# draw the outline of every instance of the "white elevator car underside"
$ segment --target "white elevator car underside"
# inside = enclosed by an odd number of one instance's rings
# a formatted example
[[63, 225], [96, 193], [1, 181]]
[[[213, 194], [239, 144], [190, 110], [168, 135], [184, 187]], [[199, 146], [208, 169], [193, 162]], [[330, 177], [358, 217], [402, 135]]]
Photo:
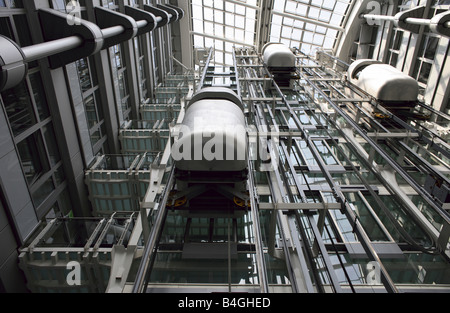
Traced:
[[201, 90], [193, 96], [187, 107], [184, 119], [180, 128], [180, 136], [174, 145], [176, 164], [177, 169], [183, 171], [216, 172], [226, 172], [241, 171], [247, 169], [247, 154], [248, 142], [246, 134], [246, 127], [242, 101], [231, 89], [219, 87], [209, 87]]

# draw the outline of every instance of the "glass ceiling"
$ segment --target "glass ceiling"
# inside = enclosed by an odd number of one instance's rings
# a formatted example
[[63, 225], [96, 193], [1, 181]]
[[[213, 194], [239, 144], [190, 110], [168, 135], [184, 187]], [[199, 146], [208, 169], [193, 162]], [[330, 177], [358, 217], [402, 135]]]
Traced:
[[274, 0], [274, 4], [269, 21], [260, 21], [260, 17], [266, 15], [261, 12], [264, 0], [191, 0], [192, 10], [192, 31], [194, 46], [207, 48], [211, 47], [215, 48], [214, 64], [228, 66], [233, 64], [232, 52], [233, 46], [239, 47], [246, 46], [256, 46], [258, 39], [257, 31], [265, 24], [270, 24], [268, 38], [263, 38], [263, 42], [281, 42], [291, 47], [296, 47], [307, 54], [313, 54], [316, 48], [332, 49], [345, 22], [345, 15], [353, 0]]

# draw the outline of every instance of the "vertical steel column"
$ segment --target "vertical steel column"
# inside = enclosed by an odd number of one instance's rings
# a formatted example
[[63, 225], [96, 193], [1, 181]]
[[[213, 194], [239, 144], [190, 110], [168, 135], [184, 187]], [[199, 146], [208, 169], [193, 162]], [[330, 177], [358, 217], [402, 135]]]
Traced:
[[167, 214], [167, 208], [166, 206], [170, 192], [174, 183], [174, 176], [175, 167], [173, 167], [163, 193], [161, 196], [161, 200], [158, 205], [158, 210], [155, 222], [151, 230], [150, 236], [146, 244], [142, 255], [142, 259], [137, 272], [135, 281], [132, 289], [132, 293], [142, 293], [146, 292], [147, 285], [150, 278], [152, 268], [155, 260], [157, 249]]
[[[268, 293], [269, 291], [266, 263], [264, 255], [264, 251], [261, 231], [260, 224], [261, 226], [259, 215], [259, 207], [257, 201], [257, 194], [256, 187], [254, 179], [254, 170], [252, 161], [248, 157], [248, 186], [250, 198], [251, 212], [251, 216], [253, 224], [253, 228], [254, 240], [256, 256], [256, 263], [258, 271], [258, 275], [261, 293]], [[234, 52], [233, 53], [234, 63], [237, 81], [237, 88], [239, 97], [242, 97], [241, 90], [239, 80], [238, 65], [236, 56]], [[204, 77], [202, 77], [202, 81], [201, 85], [203, 85]], [[206, 76], [206, 72], [205, 70], [203, 76]], [[211, 50], [210, 57], [213, 55]], [[209, 57], [207, 62], [209, 65]], [[207, 67], [204, 69], [207, 70]]]
[[204, 85], [204, 81], [207, 75], [207, 73], [210, 62], [211, 61], [214, 50], [211, 48], [207, 59], [205, 63], [205, 65], [202, 74], [199, 84], [199, 86], [198, 90], [200, 90], [202, 89]]
[[262, 293], [268, 293], [269, 291], [266, 265], [262, 240], [262, 236], [260, 227], [260, 223], [258, 205], [256, 199], [256, 188], [255, 183], [253, 177], [253, 171], [254, 173], [253, 165], [249, 159], [248, 163], [249, 173], [249, 188], [251, 209], [251, 213], [253, 224], [253, 230], [255, 238], [255, 242], [258, 273], [260, 288]]

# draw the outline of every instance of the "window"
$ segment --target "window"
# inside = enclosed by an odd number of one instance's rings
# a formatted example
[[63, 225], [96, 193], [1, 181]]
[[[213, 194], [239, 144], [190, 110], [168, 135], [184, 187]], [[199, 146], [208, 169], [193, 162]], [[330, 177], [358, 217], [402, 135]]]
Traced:
[[3, 101], [8, 118], [10, 124], [14, 135], [16, 136], [20, 134], [32, 126], [36, 123], [36, 119], [32, 103], [31, 98], [26, 81], [24, 81], [15, 87], [5, 91], [1, 93]]
[[83, 58], [75, 62], [77, 66], [80, 82], [81, 89], [83, 93], [92, 88], [92, 81], [90, 76], [90, 72], [87, 58]]
[[[270, 41], [281, 42], [292, 48], [298, 48], [303, 52], [307, 54], [313, 53], [314, 50], [318, 48], [330, 49], [334, 46], [338, 33], [335, 27], [342, 26], [347, 9], [349, 5], [350, 1], [334, 0], [323, 1], [318, 2], [312, 1], [301, 1], [307, 3], [302, 3], [298, 1], [286, 0], [275, 0], [274, 5], [274, 10], [272, 16], [272, 24], [270, 36]], [[308, 18], [297, 19], [296, 16]]]
[[256, 23], [259, 1], [253, 0], [249, 0], [241, 4], [225, 1], [192, 0], [192, 20], [195, 46], [207, 48], [214, 47], [215, 51], [213, 63], [219, 66], [229, 66], [233, 65], [232, 50], [233, 45], [238, 46], [253, 46], [256, 39]]
[[106, 131], [100, 131], [101, 127], [104, 123], [104, 118], [101, 98], [99, 95], [99, 87], [97, 75], [95, 68], [92, 64], [93, 60], [90, 58], [83, 58], [76, 61], [75, 64], [79, 79], [80, 85], [88, 128], [92, 145], [95, 151], [94, 154], [103, 147], [98, 147], [94, 146], [102, 139], [105, 138], [104, 142], [106, 142]]
[[55, 188], [52, 178], [51, 177], [48, 179], [42, 184], [32, 193], [32, 196], [35, 206], [38, 207], [46, 200]]
[[127, 78], [127, 69], [124, 65], [123, 57], [121, 51], [121, 45], [116, 45], [110, 48], [111, 63], [114, 82], [114, 84], [116, 87], [116, 95], [117, 107], [119, 114], [120, 123], [129, 120], [129, 117], [131, 109], [129, 98], [130, 96]]
[[428, 79], [434, 60], [439, 41], [439, 37], [435, 36], [436, 35], [429, 33], [425, 33], [419, 47], [418, 54], [415, 64], [413, 73], [413, 77], [418, 80], [419, 83], [423, 84], [421, 88], [424, 88], [428, 81]]
[[42, 159], [43, 151], [42, 139], [38, 134], [34, 134], [17, 144], [19, 154], [22, 164], [25, 175], [29, 185], [33, 185], [48, 168], [48, 167]]
[[[46, 93], [46, 86], [41, 73], [38, 61], [28, 63], [28, 72], [24, 80], [16, 86], [8, 90], [3, 91], [0, 95], [0, 102], [4, 107], [9, 125], [12, 131], [17, 152], [33, 203], [38, 216], [45, 216], [50, 209], [55, 206], [55, 202], [66, 189], [65, 176], [55, 130], [53, 125], [51, 112]], [[25, 10], [22, 1], [14, 0], [0, 0], [0, 34], [9, 38], [22, 47], [31, 46], [33, 42]], [[66, 1], [53, 1], [53, 5], [62, 4]], [[47, 201], [52, 198], [55, 201]]]
[[0, 9], [1, 7], [10, 8], [23, 8], [23, 4], [22, 0], [0, 0]]
[[398, 57], [399, 51], [403, 37], [403, 31], [399, 30], [400, 29], [395, 29], [391, 44], [389, 49], [388, 58], [388, 63], [393, 66], [395, 67], [397, 64]]
[[50, 166], [55, 166], [60, 160], [60, 155], [55, 135], [54, 130], [52, 123], [49, 123], [43, 127], [43, 132], [47, 149], [50, 163]]
[[49, 109], [47, 104], [46, 99], [44, 88], [42, 81], [42, 78], [39, 72], [34, 73], [29, 75], [29, 79], [31, 84], [33, 94], [33, 98], [37, 108], [39, 119], [42, 121], [49, 117], [50, 115]]
[[148, 95], [147, 86], [147, 78], [146, 69], [148, 65], [149, 67], [147, 60], [144, 55], [144, 51], [143, 40], [142, 36], [134, 38], [134, 46], [136, 59], [138, 64], [139, 84], [140, 97], [142, 102], [143, 102], [147, 99]]
[[444, 113], [445, 113], [449, 115], [450, 115], [450, 96], [447, 100], [447, 102], [445, 106], [444, 107], [444, 111], [443, 109]]

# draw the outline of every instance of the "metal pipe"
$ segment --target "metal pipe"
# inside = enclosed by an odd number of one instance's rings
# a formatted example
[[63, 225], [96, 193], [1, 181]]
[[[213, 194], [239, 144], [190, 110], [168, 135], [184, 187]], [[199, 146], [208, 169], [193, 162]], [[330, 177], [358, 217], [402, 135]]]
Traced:
[[67, 51], [71, 49], [77, 48], [83, 44], [83, 39], [78, 36], [73, 36], [69, 37], [33, 45], [21, 48], [25, 58], [25, 62], [31, 62], [48, 56]]
[[119, 35], [125, 31], [125, 29], [123, 26], [117, 25], [119, 26], [115, 26], [108, 28], [106, 28], [101, 30], [104, 39], [105, 37], [106, 39], [114, 36]]
[[213, 52], [214, 51], [213, 48], [211, 48], [207, 59], [205, 63], [205, 64], [201, 78], [199, 84], [199, 89], [200, 91], [203, 87], [209, 65], [212, 58]]
[[[25, 47], [22, 48], [22, 51], [25, 57], [25, 62], [30, 62], [53, 55], [73, 49], [80, 47], [83, 43], [83, 39], [79, 36], [71, 36], [69, 37], [63, 38], [38, 44]], [[103, 38], [109, 38], [114, 36], [119, 35], [125, 31], [125, 27], [119, 25], [111, 27], [100, 30], [102, 31]], [[144, 28], [149, 23], [145, 20], [136, 21], [138, 28]], [[162, 17], [157, 17], [155, 22], [159, 23], [162, 21]]]
[[148, 22], [145, 20], [138, 20], [140, 21], [136, 21], [136, 23], [138, 27], [138, 28], [142, 28], [148, 25]]
[[431, 20], [427, 19], [415, 18], [410, 17], [405, 19], [405, 22], [410, 24], [419, 25], [429, 26], [431, 24]]
[[[236, 80], [236, 81], [238, 96], [241, 100], [242, 98], [240, 84], [240, 80], [238, 68], [239, 67], [235, 66]], [[233, 50], [233, 60], [235, 65], [237, 65], [236, 54], [234, 48]]]
[[366, 19], [379, 20], [391, 21], [395, 21], [395, 16], [387, 16], [381, 15], [369, 14], [365, 14], [361, 16]]
[[[360, 16], [366, 19], [390, 21], [394, 22], [398, 20], [393, 16], [378, 15], [372, 14], [364, 14]], [[431, 25], [431, 19], [429, 19], [417, 18], [409, 17], [404, 20], [407, 23], [417, 25], [422, 25], [427, 26]], [[444, 23], [445, 28], [450, 28], [450, 21], [448, 21]]]
[[268, 278], [266, 272], [266, 264], [264, 256], [264, 252], [262, 240], [262, 235], [260, 227], [260, 221], [259, 216], [258, 205], [256, 201], [256, 185], [253, 176], [253, 166], [252, 162], [248, 159], [249, 179], [248, 178], [249, 185], [249, 189], [251, 209], [251, 216], [253, 223], [253, 231], [255, 238], [255, 249], [257, 262], [256, 263], [261, 291], [261, 293], [268, 293], [269, 289]]

